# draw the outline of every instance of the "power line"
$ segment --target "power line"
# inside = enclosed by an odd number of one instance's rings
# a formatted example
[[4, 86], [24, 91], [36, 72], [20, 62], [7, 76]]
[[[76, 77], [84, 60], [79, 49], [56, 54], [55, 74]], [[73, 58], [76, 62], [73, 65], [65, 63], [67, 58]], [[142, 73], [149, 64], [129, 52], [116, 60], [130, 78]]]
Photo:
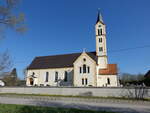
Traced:
[[111, 51], [108, 50], [109, 53], [118, 52], [128, 51], [137, 49], [148, 48], [150, 47], [150, 45], [147, 45], [143, 46], [135, 47], [122, 49], [114, 50], [109, 50]]
[[[108, 50], [109, 53], [113, 53], [120, 52], [129, 51], [137, 49], [148, 48], [150, 47], [150, 45], [146, 45], [142, 46], [135, 47], [129, 48], [127, 48], [115, 50]], [[17, 61], [14, 63], [23, 63], [27, 61], [25, 61]]]

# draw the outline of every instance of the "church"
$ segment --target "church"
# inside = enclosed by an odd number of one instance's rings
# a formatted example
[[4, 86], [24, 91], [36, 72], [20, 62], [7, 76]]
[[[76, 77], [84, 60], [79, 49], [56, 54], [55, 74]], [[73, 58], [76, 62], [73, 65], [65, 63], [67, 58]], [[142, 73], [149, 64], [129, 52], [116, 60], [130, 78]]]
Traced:
[[85, 87], [116, 87], [119, 85], [118, 78], [118, 73], [117, 64], [110, 64], [109, 65], [107, 56], [106, 31], [106, 26], [103, 21], [103, 20], [101, 15], [99, 11], [98, 14], [97, 20], [95, 26], [96, 49], [96, 51], [92, 52], [88, 52], [84, 51], [80, 53], [65, 54], [48, 56], [35, 57], [33, 61], [31, 63], [27, 68], [26, 73], [26, 85], [29, 86], [64, 86]]

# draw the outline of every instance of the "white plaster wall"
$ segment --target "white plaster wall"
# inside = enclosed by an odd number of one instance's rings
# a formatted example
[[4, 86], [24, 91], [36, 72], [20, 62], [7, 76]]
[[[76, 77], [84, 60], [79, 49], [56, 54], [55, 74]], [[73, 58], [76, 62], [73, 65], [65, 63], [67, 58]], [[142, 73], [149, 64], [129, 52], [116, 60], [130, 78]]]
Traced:
[[[83, 54], [79, 57], [78, 58], [75, 62], [74, 65], [74, 86], [87, 86], [91, 85], [92, 86], [96, 86], [96, 65], [95, 61], [91, 58], [85, 53], [81, 53]], [[82, 69], [82, 73], [80, 73], [80, 67], [83, 67], [84, 64], [85, 64], [85, 65], [90, 67], [90, 73], [83, 73], [83, 68]], [[82, 78], [85, 78], [83, 79], [87, 78], [88, 82], [88, 84], [86, 85], [82, 85]], [[83, 60], [85, 57], [86, 61]]]
[[108, 62], [107, 61], [107, 56], [99, 56], [98, 59], [98, 70], [101, 69], [106, 69], [107, 67]]
[[[28, 70], [27, 72], [27, 76], [28, 76], [32, 75], [33, 71], [35, 73], [35, 77], [37, 77], [37, 81], [35, 78], [35, 83], [33, 83], [38, 85], [38, 86], [42, 85], [46, 86], [47, 85], [54, 86], [61, 85], [66, 86], [70, 86], [72, 85], [73, 77], [73, 69], [72, 67], [70, 68], [63, 68], [47, 69], [32, 70]], [[58, 73], [58, 79], [60, 80], [59, 84], [58, 82], [55, 82], [55, 74], [56, 70]], [[65, 71], [69, 72], [68, 73], [68, 78], [67, 82], [64, 82]], [[50, 73], [49, 74], [48, 82], [45, 82], [46, 76], [46, 72]], [[27, 86], [29, 86], [29, 82], [27, 78], [27, 83], [26, 81]]]
[[[100, 22], [99, 22], [95, 25], [96, 39], [96, 52], [98, 57], [98, 61], [97, 64], [99, 65], [99, 69], [102, 68], [100, 69], [104, 68], [107, 68], [108, 61], [107, 60], [107, 52], [106, 37], [106, 26], [104, 25]], [[102, 32], [104, 34], [99, 36], [98, 33], [98, 29], [102, 29]], [[101, 47], [103, 48], [103, 51], [99, 51], [100, 46]], [[99, 42], [99, 39], [102, 38], [102, 42]]]
[[[106, 40], [106, 29], [105, 25], [104, 25], [99, 22], [95, 25], [96, 39], [96, 51], [98, 56], [100, 56], [107, 55], [107, 51]], [[98, 33], [98, 29], [102, 29], [102, 34], [104, 34], [99, 36]], [[99, 47], [103, 47], [103, 51], [100, 52], [99, 49]], [[99, 42], [99, 38], [102, 38], [102, 42]], [[99, 27], [100, 26], [102, 27]]]
[[[30, 86], [30, 82], [28, 77], [34, 74], [33, 73], [34, 71], [35, 75], [34, 76], [38, 78], [40, 74], [40, 70], [27, 70], [26, 73], [26, 85], [29, 86]], [[34, 81], [33, 85], [34, 83], [34, 85], [38, 83], [38, 79], [34, 78], [33, 77]]]
[[[60, 87], [62, 88], [58, 87], [42, 87], [44, 88], [40, 87], [0, 87], [0, 93], [15, 93], [20, 94], [18, 93], [23, 94], [41, 94], [58, 95], [66, 95], [71, 96], [69, 95], [76, 96], [92, 96], [109, 97], [125, 97], [132, 96], [132, 94], [135, 95], [135, 90], [136, 92], [135, 88], [130, 88], [118, 87], [114, 88], [116, 87], [105, 88], [99, 87], [95, 88], [87, 87], [82, 88], [80, 87], [76, 88], [78, 87]], [[150, 98], [150, 88], [146, 88], [145, 91], [146, 95], [145, 93], [144, 97], [149, 98]]]
[[[117, 75], [97, 75], [97, 86], [100, 87], [117, 87], [118, 86]], [[107, 78], [111, 79], [110, 80], [110, 84], [111, 85], [107, 84]]]

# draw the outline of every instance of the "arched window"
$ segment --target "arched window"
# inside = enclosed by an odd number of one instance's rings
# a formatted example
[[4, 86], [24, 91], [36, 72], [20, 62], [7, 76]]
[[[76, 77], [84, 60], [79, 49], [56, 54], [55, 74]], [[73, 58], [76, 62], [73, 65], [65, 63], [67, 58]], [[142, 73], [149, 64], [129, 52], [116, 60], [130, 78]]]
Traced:
[[102, 29], [100, 29], [100, 35], [104, 34], [102, 33]]
[[46, 74], [45, 82], [48, 82], [49, 74], [47, 71]]
[[84, 85], [84, 79], [82, 77], [82, 85]]
[[107, 78], [107, 84], [110, 84], [110, 80], [111, 79]]
[[82, 67], [80, 67], [80, 73], [82, 73]]
[[68, 78], [68, 73], [69, 72], [65, 71], [64, 81], [67, 82]]
[[58, 72], [55, 72], [55, 82], [59, 81], [58, 80]]
[[88, 65], [87, 70], [89, 74], [90, 72], [90, 67]]
[[102, 34], [102, 29], [98, 29], [98, 36], [102, 35], [103, 33]]
[[83, 73], [86, 73], [86, 65], [84, 63], [83, 68]]
[[85, 80], [85, 83], [87, 86], [88, 82], [87, 77]]
[[101, 43], [102, 42], [102, 38], [99, 38], [99, 42]]
[[98, 36], [100, 36], [100, 29], [98, 29]]

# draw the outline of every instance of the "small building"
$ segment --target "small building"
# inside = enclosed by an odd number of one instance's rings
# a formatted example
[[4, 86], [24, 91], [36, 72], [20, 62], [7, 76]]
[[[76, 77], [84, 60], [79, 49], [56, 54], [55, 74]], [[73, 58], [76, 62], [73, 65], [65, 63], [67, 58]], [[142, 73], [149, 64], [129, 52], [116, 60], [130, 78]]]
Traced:
[[59, 55], [37, 57], [35, 57], [31, 64], [28, 66], [26, 76], [26, 85], [29, 86], [68, 86], [83, 87], [87, 86], [102, 87], [116, 87], [119, 85], [118, 78], [118, 73], [117, 64], [109, 64], [107, 59], [106, 32], [106, 26], [103, 21], [102, 17], [100, 13], [98, 13], [98, 15], [97, 20], [95, 25], [96, 45], [96, 51], [92, 52], [88, 52], [84, 51], [80, 53], [76, 53]]

